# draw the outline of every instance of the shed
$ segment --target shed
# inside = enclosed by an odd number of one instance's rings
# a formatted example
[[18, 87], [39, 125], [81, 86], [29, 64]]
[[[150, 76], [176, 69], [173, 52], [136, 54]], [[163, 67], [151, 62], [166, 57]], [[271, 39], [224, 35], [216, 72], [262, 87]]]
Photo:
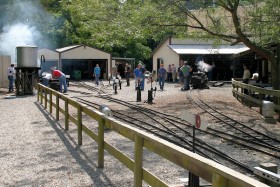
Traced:
[[213, 41], [209, 41], [198, 39], [181, 39], [169, 37], [162, 41], [158, 46], [152, 53], [153, 65], [153, 70], [158, 70], [160, 66], [160, 63], [163, 63], [166, 69], [170, 64], [174, 64], [178, 69], [180, 60], [188, 61], [188, 63], [193, 67], [194, 71], [198, 71], [198, 62], [202, 62], [208, 65], [216, 64], [215, 65], [213, 80], [230, 80], [233, 75], [232, 69], [233, 63], [231, 59], [232, 55], [248, 50], [249, 48], [242, 43], [234, 46], [225, 43], [223, 44], [215, 45]]
[[49, 71], [50, 67], [56, 66], [58, 69], [62, 70], [65, 74], [69, 75], [74, 79], [93, 79], [93, 70], [97, 63], [100, 65], [101, 71], [101, 78], [108, 78], [109, 71], [112, 65], [112, 60], [111, 54], [95, 48], [84, 45], [73, 45], [75, 46], [70, 46], [62, 48], [57, 49], [54, 51], [47, 49], [43, 49], [39, 50], [39, 57], [44, 56], [45, 60], [42, 64], [42, 71]]
[[75, 72], [80, 72], [81, 76], [81, 79], [92, 79], [93, 77], [93, 70], [97, 63], [99, 65], [101, 69], [101, 78], [108, 78], [109, 71], [111, 68], [112, 59], [111, 54], [95, 48], [84, 45], [74, 45], [76, 46], [71, 46], [63, 48], [58, 49], [55, 51], [59, 52], [60, 57], [59, 65], [58, 63], [58, 68], [63, 70], [62, 71], [66, 74], [68, 74], [75, 77]]

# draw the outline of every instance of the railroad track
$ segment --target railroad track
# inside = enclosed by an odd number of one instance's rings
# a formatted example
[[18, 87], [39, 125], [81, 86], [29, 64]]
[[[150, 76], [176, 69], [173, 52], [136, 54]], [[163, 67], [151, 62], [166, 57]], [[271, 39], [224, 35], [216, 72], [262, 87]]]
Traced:
[[215, 129], [217, 128], [208, 127], [207, 132], [214, 136], [222, 138], [226, 140], [242, 146], [265, 154], [276, 158], [280, 159], [280, 141], [276, 137], [272, 137], [258, 131], [252, 128], [247, 125], [236, 120], [224, 114], [220, 111], [211, 106], [202, 100], [198, 97], [193, 97], [190, 91], [187, 97], [197, 106], [205, 112], [210, 115], [214, 118], [216, 123], [223, 128]]
[[[127, 107], [131, 109], [129, 113], [120, 111], [111, 111], [114, 113], [114, 117], [120, 120], [130, 124], [144, 130], [184, 148], [192, 151], [192, 144], [192, 125], [181, 119], [175, 116], [160, 112], [137, 105], [121, 100], [113, 98], [108, 95], [103, 91], [95, 87], [83, 83], [78, 86], [86, 87], [89, 90], [99, 93], [99, 97], [108, 101], [120, 104]], [[252, 168], [226, 154], [213, 146], [206, 143], [200, 139], [196, 138], [195, 141], [195, 152], [205, 157], [216, 161], [224, 165], [231, 165], [233, 169], [237, 169], [243, 173], [251, 174], [253, 173]], [[252, 145], [246, 143], [247, 139], [240, 137], [236, 137], [232, 134], [231, 136], [225, 135], [222, 133], [216, 133], [218, 132], [209, 127], [207, 131], [203, 131], [196, 129], [202, 134], [206, 134], [217, 137], [256, 151], [280, 159], [279, 155], [270, 152], [265, 150], [260, 150], [255, 147], [255, 141], [250, 142]], [[75, 97], [78, 101], [91, 107], [98, 109], [99, 105], [90, 101], [77, 97]], [[277, 146], [272, 146], [268, 143], [260, 143], [259, 146], [265, 145], [271, 150], [277, 152], [278, 148]], [[142, 117], [139, 117], [140, 113]]]
[[[136, 105], [130, 103], [125, 101], [113, 98], [107, 95], [102, 92], [99, 96], [100, 98], [105, 99], [111, 102], [114, 102], [127, 107], [135, 111], [138, 115], [134, 117], [127, 115], [122, 112], [114, 111], [115, 117], [130, 124], [154, 134], [186, 149], [191, 150], [193, 149], [193, 145], [192, 138], [193, 140], [192, 131], [192, 126], [185, 121], [173, 116], [150, 109]], [[252, 173], [252, 169], [248, 167], [244, 164], [232, 158], [223, 152], [197, 138], [195, 140], [195, 152], [203, 156], [221, 163], [220, 161], [218, 161], [222, 159], [228, 162], [233, 163], [247, 172]], [[76, 97], [77, 100], [89, 106], [97, 108], [98, 107], [96, 104], [81, 98]], [[91, 90], [98, 91], [95, 87], [93, 89], [91, 86], [85, 85], [86, 88]], [[140, 112], [144, 116], [139, 117]], [[146, 119], [144, 120], [138, 120], [140, 119]], [[226, 164], [224, 162], [221, 164]]]

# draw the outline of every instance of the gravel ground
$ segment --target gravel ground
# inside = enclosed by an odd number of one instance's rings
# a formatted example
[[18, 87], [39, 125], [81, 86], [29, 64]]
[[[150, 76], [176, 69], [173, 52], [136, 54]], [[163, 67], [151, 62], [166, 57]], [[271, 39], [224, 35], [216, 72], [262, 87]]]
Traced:
[[[0, 122], [1, 126], [0, 147], [0, 186], [115, 186], [133, 186], [133, 173], [111, 156], [105, 152], [105, 164], [103, 169], [97, 168], [97, 144], [86, 136], [83, 136], [83, 146], [77, 146], [77, 128], [71, 124], [68, 132], [64, 131], [63, 115], [59, 122], [55, 122], [52, 116], [40, 106], [36, 101], [36, 96], [32, 96], [16, 97], [16, 99], [4, 99], [6, 90], [0, 88], [0, 105], [1, 115]], [[241, 121], [246, 122], [261, 131], [278, 136], [280, 135], [280, 124], [270, 124], [264, 123], [261, 116], [256, 108], [249, 109], [237, 101], [232, 95], [230, 85], [222, 87], [213, 87], [194, 93], [199, 95], [202, 99], [215, 106], [222, 109], [227, 114]], [[136, 93], [133, 86], [127, 87], [123, 86], [122, 90], [118, 90], [118, 94], [113, 94], [113, 90], [110, 87], [105, 91], [116, 98], [123, 99], [130, 102], [159, 110], [170, 114], [179, 115], [181, 110], [187, 110], [193, 113], [201, 113], [202, 119], [208, 121], [211, 125], [211, 117], [203, 114], [200, 110], [193, 106], [191, 102], [187, 99], [187, 92], [181, 92], [180, 87], [176, 84], [171, 83], [166, 85], [164, 91], [157, 91], [154, 101], [155, 104], [151, 105], [141, 102], [136, 102]], [[165, 181], [170, 184], [182, 184], [181, 179], [187, 177], [187, 172], [171, 163], [145, 150], [144, 153], [144, 167]], [[109, 131], [105, 135], [106, 140], [123, 151], [133, 159], [133, 144], [128, 140], [120, 136], [113, 132]], [[70, 85], [68, 97], [80, 96], [81, 94], [72, 91], [83, 91], [91, 93], [84, 98], [91, 99], [100, 104], [105, 104], [114, 109], [123, 110], [127, 109], [116, 104], [95, 98], [96, 93]], [[97, 131], [96, 122], [83, 118], [85, 124], [90, 127], [93, 131]], [[146, 85], [146, 90], [142, 92], [142, 101], [147, 100], [147, 91], [151, 85]], [[70, 108], [70, 110], [74, 115], [74, 110]], [[86, 84], [93, 85], [92, 81]], [[145, 182], [143, 186], [148, 186]]]

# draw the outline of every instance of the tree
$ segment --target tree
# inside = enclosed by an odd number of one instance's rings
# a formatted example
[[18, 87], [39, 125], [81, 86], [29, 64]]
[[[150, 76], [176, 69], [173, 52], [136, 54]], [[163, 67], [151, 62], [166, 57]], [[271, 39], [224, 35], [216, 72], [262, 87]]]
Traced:
[[[142, 18], [142, 24], [152, 26], [161, 27], [184, 28], [176, 34], [186, 36], [186, 35], [195, 37], [198, 36], [208, 38], [213, 38], [230, 42], [233, 45], [242, 42], [253, 51], [262, 57], [268, 59], [272, 64], [272, 84], [274, 89], [280, 89], [279, 63], [280, 23], [280, 0], [248, 0], [244, 1], [238, 0], [219, 0], [208, 2], [210, 1], [184, 0], [146, 0], [145, 4], [154, 6], [156, 12], [161, 12], [164, 17], [151, 13]], [[276, 44], [276, 49], [272, 50], [270, 48], [270, 44]], [[185, 21], [181, 21], [183, 17]]]

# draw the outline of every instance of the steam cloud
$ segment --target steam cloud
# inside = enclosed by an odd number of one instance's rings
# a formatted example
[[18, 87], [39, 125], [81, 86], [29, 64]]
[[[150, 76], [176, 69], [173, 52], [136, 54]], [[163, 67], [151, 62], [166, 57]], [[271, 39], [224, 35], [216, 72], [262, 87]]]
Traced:
[[210, 65], [201, 60], [202, 61], [198, 61], [196, 64], [198, 70], [204, 72], [208, 72], [212, 70], [215, 66], [214, 64], [212, 65]]
[[11, 55], [12, 63], [16, 63], [15, 58], [16, 46], [24, 46], [28, 45], [41, 47], [40, 46], [43, 42], [46, 46], [48, 42], [44, 41], [43, 36], [37, 28], [38, 22], [45, 23], [50, 23], [50, 16], [44, 12], [39, 3], [34, 3], [36, 2], [28, 0], [24, 0], [18, 1], [17, 0], [10, 3], [6, 5], [9, 7], [8, 11], [4, 12], [5, 17], [2, 20], [7, 24], [0, 28], [1, 33], [2, 28], [2, 34], [0, 33], [0, 51], [0, 55]]
[[[15, 55], [15, 50], [17, 46], [36, 45], [36, 40], [38, 41], [41, 37], [41, 35], [39, 31], [37, 31], [35, 27], [20, 23], [17, 24], [9, 26], [5, 26], [3, 29], [4, 32], [1, 36], [1, 40], [0, 47], [1, 51], [5, 54], [11, 55], [12, 59], [14, 59]], [[14, 60], [12, 60], [12, 63], [14, 63]]]

